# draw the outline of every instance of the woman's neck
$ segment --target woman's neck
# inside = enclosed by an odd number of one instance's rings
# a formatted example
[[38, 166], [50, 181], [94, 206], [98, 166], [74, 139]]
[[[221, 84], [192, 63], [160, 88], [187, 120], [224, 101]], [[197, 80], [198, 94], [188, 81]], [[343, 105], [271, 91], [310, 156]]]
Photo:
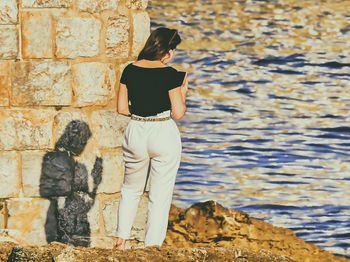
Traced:
[[151, 67], [149, 68], [158, 67], [167, 67], [167, 65], [163, 63], [159, 60], [151, 60], [141, 59], [143, 60], [139, 60], [133, 63], [135, 65], [143, 67]]

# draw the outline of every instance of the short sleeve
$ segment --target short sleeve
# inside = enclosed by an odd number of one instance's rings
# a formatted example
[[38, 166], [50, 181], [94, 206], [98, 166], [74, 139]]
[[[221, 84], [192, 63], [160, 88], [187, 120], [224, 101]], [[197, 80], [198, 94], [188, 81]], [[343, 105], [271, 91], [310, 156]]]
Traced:
[[120, 83], [121, 83], [126, 85], [128, 81], [128, 77], [129, 73], [128, 75], [129, 70], [128, 69], [129, 67], [127, 66], [123, 71], [121, 76]]
[[179, 71], [174, 70], [172, 73], [171, 80], [171, 84], [169, 86], [169, 90], [179, 87], [184, 83], [187, 74], [185, 73], [187, 72]]

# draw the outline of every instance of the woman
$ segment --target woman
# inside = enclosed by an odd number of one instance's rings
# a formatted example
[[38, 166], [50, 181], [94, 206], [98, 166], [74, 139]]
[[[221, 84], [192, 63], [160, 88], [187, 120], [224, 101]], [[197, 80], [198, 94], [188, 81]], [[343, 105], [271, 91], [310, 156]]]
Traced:
[[175, 181], [181, 158], [181, 140], [179, 131], [171, 116], [177, 120], [181, 119], [185, 113], [186, 109], [185, 99], [188, 91], [186, 73], [180, 72], [167, 65], [173, 58], [177, 45], [182, 41], [176, 29], [159, 28], [152, 32], [140, 53], [136, 62], [128, 65], [122, 73], [118, 95], [118, 113], [132, 117], [127, 128], [123, 144], [123, 155], [125, 163], [125, 171], [118, 214], [118, 223], [116, 248], [125, 249], [126, 238], [128, 240], [140, 197], [143, 193], [148, 178], [150, 187], [149, 192], [148, 217], [146, 229], [145, 246], [162, 245], [166, 234], [169, 213]]

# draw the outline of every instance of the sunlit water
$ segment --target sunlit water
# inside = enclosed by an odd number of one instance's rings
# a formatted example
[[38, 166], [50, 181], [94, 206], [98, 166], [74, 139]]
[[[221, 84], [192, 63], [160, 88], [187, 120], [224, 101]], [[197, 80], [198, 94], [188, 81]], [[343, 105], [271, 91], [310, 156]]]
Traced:
[[195, 1], [181, 0], [151, 0], [148, 7], [153, 29], [160, 26], [177, 28], [183, 40], [172, 65], [189, 73], [190, 90], [186, 116], [178, 122], [183, 136], [183, 158], [177, 179], [173, 203], [184, 208], [198, 201], [214, 200], [229, 208], [236, 208], [281, 227], [291, 228], [297, 235], [334, 253], [350, 257], [350, 28], [350, 1], [313, 1], [281, 0], [259, 1], [199, 0]]

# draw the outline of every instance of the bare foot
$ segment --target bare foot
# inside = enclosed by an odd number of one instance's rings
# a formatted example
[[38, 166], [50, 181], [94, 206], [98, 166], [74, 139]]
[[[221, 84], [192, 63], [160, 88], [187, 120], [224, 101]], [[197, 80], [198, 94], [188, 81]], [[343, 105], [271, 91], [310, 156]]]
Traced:
[[117, 238], [116, 244], [115, 244], [114, 248], [117, 249], [121, 250], [125, 250], [125, 248], [126, 240], [121, 238]]

